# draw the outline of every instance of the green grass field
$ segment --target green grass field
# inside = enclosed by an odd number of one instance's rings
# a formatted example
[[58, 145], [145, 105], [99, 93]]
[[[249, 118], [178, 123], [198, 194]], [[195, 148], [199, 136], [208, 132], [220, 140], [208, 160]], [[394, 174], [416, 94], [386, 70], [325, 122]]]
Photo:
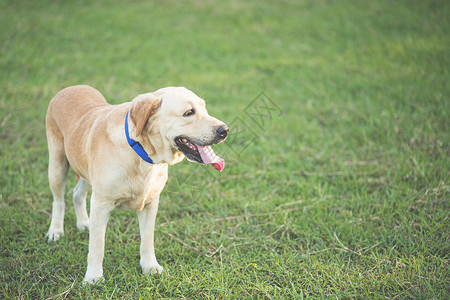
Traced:
[[[126, 299], [295, 299], [310, 298], [351, 299], [450, 299], [449, 179], [450, 163], [449, 125], [450, 5], [448, 1], [289, 0], [285, 1], [10, 1], [0, 0], [0, 299], [87, 298]], [[47, 178], [48, 162], [44, 120], [48, 103], [61, 88], [84, 83], [98, 88], [112, 104], [130, 101], [138, 94], [173, 85], [184, 85], [207, 100], [209, 112], [231, 125], [230, 139], [214, 148], [228, 163], [220, 175], [211, 167], [184, 162], [169, 169], [169, 181], [161, 197], [155, 236], [156, 255], [164, 270], [163, 275], [143, 276], [139, 265], [139, 228], [135, 211], [114, 210], [108, 224], [104, 266], [105, 284], [90, 289], [81, 285], [87, 265], [88, 233], [77, 231], [71, 196], [77, 178], [70, 172], [66, 198], [65, 236], [59, 242], [47, 244], [44, 236], [49, 227], [52, 199]]]

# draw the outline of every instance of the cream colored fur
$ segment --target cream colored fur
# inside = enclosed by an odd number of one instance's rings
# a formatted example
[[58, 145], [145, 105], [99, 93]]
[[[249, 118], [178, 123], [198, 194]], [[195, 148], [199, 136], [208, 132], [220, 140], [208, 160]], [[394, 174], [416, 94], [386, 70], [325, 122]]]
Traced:
[[[177, 136], [185, 136], [207, 144], [214, 139], [215, 128], [225, 125], [207, 113], [204, 101], [186, 88], [178, 87], [169, 87], [138, 96], [133, 101], [117, 105], [109, 105], [97, 89], [87, 86], [74, 86], [62, 90], [52, 99], [47, 112], [46, 125], [49, 153], [49, 182], [54, 197], [51, 223], [47, 234], [49, 241], [56, 241], [63, 235], [64, 211], [64, 190], [69, 164], [80, 178], [73, 194], [73, 201], [79, 229], [89, 229], [89, 245], [88, 264], [84, 282], [92, 284], [103, 280], [103, 259], [106, 227], [111, 210], [120, 207], [136, 210], [138, 214], [141, 237], [140, 263], [144, 272], [161, 272], [163, 268], [157, 262], [153, 246], [155, 222], [160, 194], [166, 183], [168, 176], [168, 166], [182, 161], [184, 156], [176, 147], [174, 140]], [[150, 164], [142, 160], [127, 143], [124, 130], [125, 115], [130, 111], [129, 124], [130, 136], [141, 144], [155, 163]], [[86, 210], [86, 195], [91, 187], [90, 219]], [[195, 116], [187, 118], [182, 114], [191, 109], [195, 109]]]

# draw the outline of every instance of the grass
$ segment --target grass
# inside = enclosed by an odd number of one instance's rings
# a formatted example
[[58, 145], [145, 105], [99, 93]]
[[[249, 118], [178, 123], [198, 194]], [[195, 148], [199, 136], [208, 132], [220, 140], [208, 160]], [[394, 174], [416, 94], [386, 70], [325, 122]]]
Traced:
[[[149, 1], [1, 1], [0, 6], [0, 170], [0, 298], [98, 298], [281, 299], [323, 298], [418, 299], [450, 299], [449, 243], [449, 121], [450, 9], [447, 1], [327, 1], [165, 1], [157, 4]], [[135, 212], [114, 210], [108, 226], [104, 266], [106, 283], [93, 289], [80, 286], [86, 269], [88, 234], [76, 230], [70, 190], [76, 183], [72, 172], [67, 189], [65, 235], [59, 242], [47, 244], [44, 237], [50, 223], [51, 197], [46, 171], [48, 163], [44, 123], [46, 107], [55, 93], [66, 86], [84, 83], [98, 88], [112, 104], [129, 101], [138, 94], [171, 85], [184, 85], [206, 99], [210, 113], [231, 124], [230, 139], [215, 148], [228, 163], [220, 176], [211, 168], [184, 162], [170, 169], [170, 179], [162, 195], [156, 230], [156, 256], [165, 270], [161, 276], [140, 275], [138, 222]]]

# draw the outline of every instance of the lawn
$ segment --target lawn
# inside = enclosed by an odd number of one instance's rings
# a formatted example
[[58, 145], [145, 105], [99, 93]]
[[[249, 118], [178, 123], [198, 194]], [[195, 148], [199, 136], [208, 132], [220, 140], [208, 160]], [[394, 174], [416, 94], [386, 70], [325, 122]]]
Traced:
[[[450, 99], [449, 77], [450, 55], [450, 5], [448, 1], [369, 1], [361, 0], [211, 1], [0, 1], [0, 289], [0, 299], [88, 298], [247, 299], [357, 298], [362, 299], [450, 299], [450, 228], [449, 219], [450, 177]], [[226, 160], [226, 169], [220, 174], [211, 167], [184, 162], [170, 168], [168, 184], [162, 194], [155, 235], [156, 257], [165, 270], [162, 275], [142, 276], [139, 264], [139, 227], [135, 211], [114, 210], [107, 228], [104, 266], [105, 284], [91, 288], [81, 286], [87, 263], [88, 233], [77, 231], [71, 197], [77, 178], [71, 171], [66, 193], [65, 235], [59, 242], [47, 244], [45, 237], [50, 221], [52, 199], [47, 177], [48, 158], [44, 122], [48, 102], [62, 87], [86, 83], [99, 89], [110, 103], [117, 104], [165, 86], [185, 86], [207, 100], [209, 113], [230, 124], [230, 137], [214, 149]]]

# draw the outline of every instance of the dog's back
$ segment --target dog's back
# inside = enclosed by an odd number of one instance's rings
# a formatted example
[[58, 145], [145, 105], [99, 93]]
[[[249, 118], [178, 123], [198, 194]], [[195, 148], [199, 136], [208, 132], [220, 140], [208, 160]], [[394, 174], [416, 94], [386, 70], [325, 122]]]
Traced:
[[64, 137], [66, 135], [64, 131], [72, 132], [72, 130], [88, 111], [100, 106], [104, 106], [108, 104], [102, 94], [98, 90], [86, 85], [79, 85], [66, 88], [57, 93], [50, 103], [47, 112], [46, 122], [47, 132], [50, 131], [55, 134], [58, 134], [58, 130]]

